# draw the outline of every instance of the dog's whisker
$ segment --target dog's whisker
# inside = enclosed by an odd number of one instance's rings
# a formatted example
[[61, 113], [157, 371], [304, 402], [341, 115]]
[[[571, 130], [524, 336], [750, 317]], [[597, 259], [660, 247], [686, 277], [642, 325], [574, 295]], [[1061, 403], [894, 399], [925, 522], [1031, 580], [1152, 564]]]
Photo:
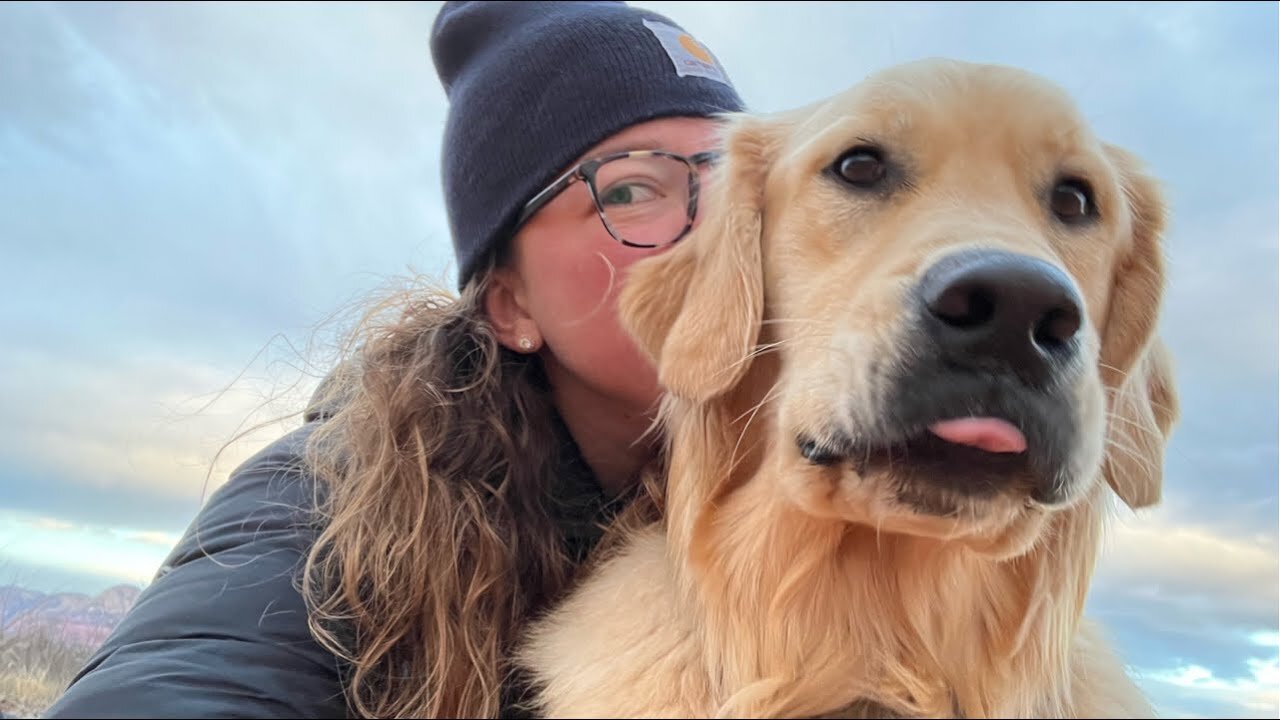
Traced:
[[747, 410], [739, 414], [733, 421], [736, 424], [749, 414], [753, 416], [757, 412], [765, 405], [776, 399], [781, 390], [781, 380], [777, 380], [773, 384], [760, 401]]
[[883, 538], [882, 534], [884, 517], [882, 513], [877, 513], [875, 519], [874, 536], [876, 544], [876, 550], [878, 554], [883, 553]]
[[1150, 472], [1157, 469], [1153, 463], [1143, 453], [1132, 447], [1108, 438], [1106, 445], [1109, 449], [1115, 450], [1119, 452], [1135, 462], [1141, 472]]
[[966, 502], [955, 503], [953, 498], [948, 496], [946, 501], [954, 506], [951, 514], [961, 522], [953, 523], [946, 534], [946, 539], [949, 543], [962, 535], [962, 529], [964, 525], [976, 525], [978, 521], [976, 508], [974, 508], [972, 503]]
[[1110, 447], [1122, 448], [1127, 451], [1135, 453], [1139, 453], [1142, 451], [1127, 438], [1114, 436], [1109, 433], [1105, 438], [1105, 443]]
[[[776, 394], [781, 389], [781, 380], [774, 383], [766, 393], [764, 398], [751, 409], [750, 415], [742, 429], [739, 433], [733, 449], [730, 454], [730, 466], [736, 463], [743, 439], [746, 437], [760, 409], [764, 407]], [[735, 422], [741, 419], [741, 415]]]
[[1152, 429], [1145, 424], [1123, 415], [1112, 412], [1108, 412], [1106, 416], [1109, 421], [1115, 421], [1146, 434], [1158, 440], [1163, 440], [1163, 434], [1158, 431]]
[[776, 352], [790, 344], [799, 341], [822, 337], [817, 334], [804, 334], [767, 343], [756, 344], [746, 355], [720, 369], [721, 373], [733, 372], [744, 364], [769, 354]]
[[1122, 380], [1127, 380], [1129, 376], [1130, 372], [1109, 364], [1098, 360], [1098, 367], [1105, 369], [1110, 370], [1118, 374]]
[[[1124, 391], [1124, 387], [1130, 378], [1132, 371], [1126, 371], [1109, 364], [1099, 361], [1099, 367], [1111, 370], [1120, 375], [1122, 385], [1118, 388], [1107, 388], [1108, 395], [1113, 398]], [[1159, 402], [1153, 398], [1147, 397], [1142, 400], [1150, 404], [1153, 409], [1158, 409], [1165, 412], [1172, 412], [1176, 409]]]
[[789, 323], [820, 324], [826, 321], [813, 318], [775, 318], [764, 319], [761, 323], [763, 325], [769, 325]]

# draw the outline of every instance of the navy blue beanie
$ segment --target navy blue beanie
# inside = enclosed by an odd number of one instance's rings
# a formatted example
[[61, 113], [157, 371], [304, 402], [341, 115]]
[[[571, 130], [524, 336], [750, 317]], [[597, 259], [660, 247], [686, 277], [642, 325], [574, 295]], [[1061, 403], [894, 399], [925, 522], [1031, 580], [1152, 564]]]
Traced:
[[443, 183], [460, 284], [464, 287], [486, 259], [509, 239], [521, 206], [594, 145], [635, 123], [670, 116], [711, 116], [743, 109], [743, 103], [721, 66], [709, 50], [667, 17], [620, 2], [445, 2], [433, 25], [430, 44], [434, 64], [450, 103], [442, 151]]

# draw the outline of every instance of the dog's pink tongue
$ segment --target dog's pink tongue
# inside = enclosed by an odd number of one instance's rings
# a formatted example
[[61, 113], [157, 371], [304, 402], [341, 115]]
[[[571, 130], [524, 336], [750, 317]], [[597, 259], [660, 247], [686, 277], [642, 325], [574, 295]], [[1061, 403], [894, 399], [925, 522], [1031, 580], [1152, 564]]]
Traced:
[[1027, 443], [1024, 434], [1010, 423], [1001, 419], [987, 417], [975, 418], [971, 417], [937, 422], [930, 426], [930, 431], [947, 442], [974, 447], [991, 453], [1019, 453], [1026, 450]]

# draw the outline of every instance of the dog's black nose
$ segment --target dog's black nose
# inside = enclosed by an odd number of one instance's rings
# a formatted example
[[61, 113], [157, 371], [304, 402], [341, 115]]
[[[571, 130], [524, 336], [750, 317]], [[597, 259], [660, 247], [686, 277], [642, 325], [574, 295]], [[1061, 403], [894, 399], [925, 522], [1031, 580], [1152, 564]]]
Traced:
[[972, 367], [989, 368], [996, 364], [1013, 371], [1035, 386], [1046, 382], [1056, 363], [1070, 357], [1079, 345], [1074, 341], [1081, 326], [1082, 304], [1068, 277], [1053, 264], [1034, 258], [1003, 251], [971, 250], [949, 255], [927, 270], [917, 287], [933, 332], [949, 361]]

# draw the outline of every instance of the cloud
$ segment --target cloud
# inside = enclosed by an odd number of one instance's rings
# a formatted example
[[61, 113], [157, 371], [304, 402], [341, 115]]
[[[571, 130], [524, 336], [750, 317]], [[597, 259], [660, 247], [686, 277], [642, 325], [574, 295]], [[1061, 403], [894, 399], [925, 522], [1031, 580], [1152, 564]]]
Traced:
[[[8, 260], [0, 269], [10, 299], [0, 317], [0, 336], [22, 339], [0, 351], [0, 455], [8, 481], [0, 497], [28, 508], [41, 502], [73, 514], [106, 509], [137, 519], [187, 507], [169, 523], [189, 520], [192, 504], [212, 490], [238, 462], [291, 425], [279, 422], [241, 439], [213, 464], [219, 446], [256, 420], [297, 411], [328, 365], [307, 346], [321, 325], [382, 284], [383, 276], [419, 270], [443, 278], [451, 266], [437, 171], [444, 98], [433, 81], [405, 86], [404, 77], [431, 79], [430, 59], [419, 33], [435, 12], [434, 6], [324, 6], [307, 13], [271, 6], [246, 15], [233, 6], [192, 4], [149, 8], [20, 4], [0, 9], [0, 60], [20, 73], [0, 73], [0, 226]], [[80, 493], [40, 499], [42, 483]], [[77, 511], [72, 505], [92, 497], [98, 505]]]
[[[313, 32], [299, 32], [299, 15], [284, 8], [264, 8], [250, 16], [230, 6], [187, 4], [169, 7], [27, 5], [0, 9], [0, 52], [24, 72], [0, 74], [0, 164], [12, 171], [0, 173], [0, 229], [9, 259], [0, 273], [16, 304], [0, 321], [0, 330], [34, 345], [79, 351], [141, 341], [171, 344], [187, 355], [242, 361], [276, 332], [304, 329], [326, 315], [336, 303], [365, 290], [372, 277], [416, 269], [442, 276], [451, 266], [438, 178], [437, 128], [442, 118], [443, 95], [431, 82], [404, 87], [404, 72], [429, 78], [429, 60], [409, 19], [419, 9], [375, 7], [370, 11], [328, 6], [305, 16]], [[340, 49], [363, 45], [357, 64]]]
[[75, 527], [74, 524], [66, 521], [47, 517], [39, 517], [29, 522], [29, 525], [35, 529], [53, 531], [62, 531], [69, 530]]
[[[100, 583], [120, 583], [147, 584], [178, 539], [176, 534], [160, 531], [114, 527], [100, 523], [78, 523], [13, 511], [0, 511], [0, 568], [18, 567], [51, 566], [61, 569], [63, 578], [67, 573], [101, 579]], [[87, 592], [96, 592], [99, 588], [88, 588]]]
[[113, 359], [69, 357], [28, 350], [0, 355], [0, 392], [9, 400], [0, 411], [0, 454], [11, 467], [38, 467], [43, 472], [24, 481], [41, 485], [48, 474], [63, 477], [83, 485], [123, 492], [141, 491], [154, 503], [165, 497], [199, 500], [225, 480], [226, 474], [266, 443], [302, 422], [299, 415], [323, 371], [292, 363], [287, 350], [282, 348], [283, 360], [271, 357], [242, 368], [220, 368], [141, 348]]
[[146, 545], [152, 545], [169, 550], [179, 541], [180, 536], [174, 533], [154, 530], [143, 530], [145, 531], [111, 529], [112, 534], [126, 542], [134, 542]]
[[[182, 532], [199, 510], [208, 493], [200, 492], [159, 494], [144, 487], [122, 484], [114, 486], [86, 483], [84, 478], [77, 475], [69, 476], [41, 466], [25, 464], [0, 454], [0, 511], [10, 511], [45, 517], [72, 524], [109, 524], [122, 527], [149, 528], [171, 533]], [[210, 487], [219, 483], [211, 480]]]
[[[1266, 403], [1257, 399], [1262, 392], [1223, 388], [1216, 405], [1210, 403], [1211, 386], [1197, 388], [1201, 399], [1188, 407], [1189, 420], [1178, 431], [1166, 453], [1165, 496], [1159, 514], [1169, 525], [1196, 528], [1231, 537], [1261, 534], [1275, 537], [1280, 507], [1276, 478], [1280, 476], [1277, 444], [1273, 441], [1262, 442], [1255, 440], [1269, 429], [1273, 437], [1277, 434], [1273, 404], [1272, 416], [1267, 418]], [[1222, 423], [1219, 407], [1232, 407], [1234, 416], [1229, 423]]]
[[1280, 657], [1273, 654], [1267, 658], [1248, 658], [1249, 671], [1247, 676], [1224, 678], [1218, 676], [1210, 669], [1196, 665], [1187, 665], [1165, 670], [1149, 671], [1142, 676], [1141, 683], [1147, 691], [1162, 697], [1164, 708], [1174, 717], [1205, 717], [1275, 718], [1280, 705]]
[[1233, 533], [1175, 522], [1164, 508], [1136, 517], [1122, 517], [1113, 527], [1101, 557], [1086, 612], [1102, 621], [1141, 683], [1159, 700], [1166, 715], [1186, 717], [1273, 716], [1280, 710], [1276, 680], [1276, 649], [1280, 616], [1280, 558], [1274, 526], [1266, 533]]
[[1154, 516], [1130, 521], [1118, 526], [1105, 547], [1095, 582], [1095, 590], [1125, 597], [1124, 605], [1155, 619], [1164, 614], [1172, 615], [1185, 622], [1184, 632], [1239, 632], [1243, 640], [1247, 633], [1275, 630], [1280, 602], [1280, 559], [1275, 532], [1250, 536], [1226, 536], [1192, 526], [1169, 524]]

